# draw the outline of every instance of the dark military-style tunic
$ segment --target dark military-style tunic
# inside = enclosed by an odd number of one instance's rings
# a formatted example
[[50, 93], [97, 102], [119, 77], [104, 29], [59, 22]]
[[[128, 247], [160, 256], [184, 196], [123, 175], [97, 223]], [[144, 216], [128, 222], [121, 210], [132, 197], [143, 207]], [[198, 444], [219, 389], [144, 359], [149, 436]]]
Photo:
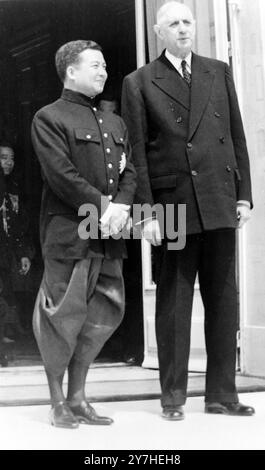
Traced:
[[79, 207], [86, 203], [93, 204], [98, 211], [99, 218], [107, 207], [110, 201], [132, 205], [136, 184], [135, 170], [131, 162], [131, 152], [128, 140], [126, 128], [121, 118], [115, 114], [102, 112], [95, 107], [90, 99], [79, 93], [64, 88], [61, 98], [37, 112], [34, 118], [32, 126], [32, 139], [34, 148], [41, 165], [44, 181], [40, 226], [43, 256], [48, 258], [81, 259], [91, 256], [103, 256], [111, 258], [123, 258], [126, 252], [124, 240], [82, 240], [78, 234], [78, 226], [82, 220], [78, 215]]

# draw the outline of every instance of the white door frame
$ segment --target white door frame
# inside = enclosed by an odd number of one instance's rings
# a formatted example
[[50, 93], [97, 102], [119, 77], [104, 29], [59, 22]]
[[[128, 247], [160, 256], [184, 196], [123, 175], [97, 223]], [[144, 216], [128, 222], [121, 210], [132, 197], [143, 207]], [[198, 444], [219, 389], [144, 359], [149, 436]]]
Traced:
[[[244, 329], [245, 321], [247, 313], [246, 311], [247, 305], [247, 291], [246, 287], [247, 283], [246, 276], [246, 228], [244, 227], [238, 231], [237, 237], [238, 247], [238, 258], [237, 265], [238, 269], [239, 297], [240, 336], [240, 370], [244, 373], [245, 357], [245, 352], [243, 347]], [[230, 47], [233, 66], [233, 77], [235, 84], [240, 107], [242, 107], [242, 97], [243, 89], [242, 85], [241, 66], [240, 48], [238, 22], [238, 17], [240, 13], [240, 0], [228, 0], [229, 16], [231, 36], [231, 42]]]
[[142, 0], [135, 0], [135, 14], [136, 36], [136, 50], [137, 68], [139, 68], [144, 65], [145, 65], [146, 61], [145, 59], [146, 55], [145, 32], [145, 24], [144, 5], [144, 1]]

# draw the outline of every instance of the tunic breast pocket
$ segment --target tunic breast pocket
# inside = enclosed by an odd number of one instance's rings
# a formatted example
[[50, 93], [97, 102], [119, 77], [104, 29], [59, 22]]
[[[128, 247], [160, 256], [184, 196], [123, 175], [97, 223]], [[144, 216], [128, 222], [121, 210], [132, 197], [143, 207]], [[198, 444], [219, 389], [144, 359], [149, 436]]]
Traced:
[[100, 144], [101, 140], [99, 134], [95, 129], [83, 128], [76, 128], [74, 131], [76, 141], [82, 144], [91, 142], [96, 144]]

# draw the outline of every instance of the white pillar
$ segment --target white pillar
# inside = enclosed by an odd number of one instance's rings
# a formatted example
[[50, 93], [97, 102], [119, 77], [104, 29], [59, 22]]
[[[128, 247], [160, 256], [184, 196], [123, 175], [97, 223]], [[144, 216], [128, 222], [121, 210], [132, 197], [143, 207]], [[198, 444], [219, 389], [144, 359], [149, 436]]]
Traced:
[[228, 41], [227, 20], [227, 15], [226, 0], [213, 0], [214, 14], [215, 33], [216, 53], [216, 58], [223, 61], [229, 63], [229, 45]]
[[135, 0], [135, 12], [136, 34], [136, 50], [137, 64], [137, 68], [141, 67], [141, 66], [145, 65], [145, 59], [146, 55], [145, 48], [145, 34], [144, 11], [144, 4], [143, 0]]

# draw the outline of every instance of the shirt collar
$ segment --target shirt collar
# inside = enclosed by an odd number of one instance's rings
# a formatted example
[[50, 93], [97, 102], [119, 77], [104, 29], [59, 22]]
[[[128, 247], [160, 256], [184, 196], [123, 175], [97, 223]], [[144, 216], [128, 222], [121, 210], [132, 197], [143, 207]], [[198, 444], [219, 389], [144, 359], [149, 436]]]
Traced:
[[[176, 57], [167, 50], [165, 52], [165, 56], [179, 73], [182, 75], [182, 70], [181, 63], [183, 59], [182, 58], [178, 58]], [[186, 69], [187, 67], [187, 71], [191, 73], [191, 68], [192, 52], [190, 52], [186, 58], [185, 59], [185, 60], [187, 64]]]

